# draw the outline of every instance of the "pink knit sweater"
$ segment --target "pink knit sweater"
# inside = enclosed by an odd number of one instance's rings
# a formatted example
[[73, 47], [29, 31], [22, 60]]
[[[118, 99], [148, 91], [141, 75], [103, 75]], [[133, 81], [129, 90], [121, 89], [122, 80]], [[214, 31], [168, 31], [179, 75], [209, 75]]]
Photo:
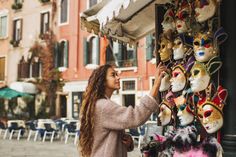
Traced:
[[92, 152], [91, 157], [127, 157], [127, 150], [125, 146], [122, 142], [122, 137], [125, 129], [134, 128], [145, 123], [153, 112], [155, 112], [158, 106], [157, 102], [153, 99], [148, 96], [146, 96], [141, 99], [140, 104], [135, 106], [135, 109], [131, 106], [127, 107], [121, 106], [112, 101], [108, 99], [100, 99], [96, 102], [95, 113], [94, 139], [94, 142], [92, 148]]

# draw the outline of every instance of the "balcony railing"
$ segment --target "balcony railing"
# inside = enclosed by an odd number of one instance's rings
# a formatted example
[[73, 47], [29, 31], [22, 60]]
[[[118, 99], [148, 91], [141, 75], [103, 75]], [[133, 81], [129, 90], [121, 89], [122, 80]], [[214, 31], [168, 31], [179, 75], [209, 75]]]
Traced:
[[134, 67], [138, 66], [137, 65], [137, 60], [135, 59], [128, 59], [130, 60], [125, 60], [111, 61], [106, 61], [107, 64], [110, 64], [118, 66], [118, 68]]
[[17, 10], [21, 9], [23, 5], [22, 3], [16, 3], [12, 4], [11, 8], [12, 6], [12, 9]]

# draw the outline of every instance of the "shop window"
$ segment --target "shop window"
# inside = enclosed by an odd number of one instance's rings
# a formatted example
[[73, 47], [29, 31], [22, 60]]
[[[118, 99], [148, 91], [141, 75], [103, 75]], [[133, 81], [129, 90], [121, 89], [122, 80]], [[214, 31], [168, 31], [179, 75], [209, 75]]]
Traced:
[[61, 0], [60, 3], [60, 24], [67, 23], [68, 23], [68, 19], [69, 7], [69, 1], [67, 0]]
[[72, 117], [75, 118], [79, 118], [80, 108], [82, 104], [82, 98], [83, 92], [72, 92]]
[[0, 14], [0, 40], [2, 38], [6, 38], [7, 36], [7, 27], [8, 29], [7, 24], [8, 16], [6, 15], [1, 15], [1, 12]]
[[100, 56], [99, 55], [100, 51], [98, 50], [100, 50], [99, 41], [99, 37], [97, 36], [93, 36], [89, 38], [84, 38], [84, 64], [85, 66], [92, 65], [99, 65]]
[[48, 31], [49, 33], [50, 18], [50, 13], [48, 12], [44, 12], [46, 13], [41, 13], [40, 28], [40, 34], [42, 38], [43, 36], [43, 35], [47, 33]]
[[5, 57], [0, 57], [0, 81], [4, 81], [5, 79]]

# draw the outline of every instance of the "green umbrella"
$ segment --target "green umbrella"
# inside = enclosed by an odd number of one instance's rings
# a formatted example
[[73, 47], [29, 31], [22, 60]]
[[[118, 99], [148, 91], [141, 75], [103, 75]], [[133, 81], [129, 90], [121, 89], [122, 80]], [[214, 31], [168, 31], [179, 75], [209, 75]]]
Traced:
[[24, 93], [22, 93], [12, 89], [5, 87], [7, 88], [1, 88], [0, 91], [0, 98], [9, 99], [15, 98], [18, 97], [31, 96], [31, 95]]

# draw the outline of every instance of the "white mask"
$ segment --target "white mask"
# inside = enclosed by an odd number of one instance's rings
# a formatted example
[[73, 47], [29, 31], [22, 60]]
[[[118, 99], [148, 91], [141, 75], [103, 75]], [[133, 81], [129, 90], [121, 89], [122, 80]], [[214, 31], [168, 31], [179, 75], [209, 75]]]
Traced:
[[171, 83], [171, 88], [172, 92], [177, 92], [183, 90], [187, 82], [186, 79], [186, 77], [183, 71], [179, 68], [175, 68], [172, 72], [172, 77], [170, 81]]
[[170, 123], [171, 121], [172, 112], [170, 108], [168, 107], [166, 103], [161, 103], [160, 108], [160, 112], [158, 116], [158, 117], [160, 121], [162, 126], [164, 126]]
[[210, 82], [210, 76], [203, 64], [198, 62], [195, 62], [195, 63], [191, 70], [191, 77], [189, 78], [191, 90], [194, 92], [199, 92], [206, 89], [208, 86]]
[[187, 111], [187, 107], [186, 104], [182, 104], [181, 106], [180, 104], [177, 115], [180, 121], [180, 125], [183, 126], [185, 126], [193, 122], [194, 118], [194, 115], [191, 113]]
[[214, 15], [216, 11], [216, 2], [213, 0], [205, 0], [205, 1], [210, 4], [200, 4], [202, 3], [198, 0], [194, 3], [196, 4], [195, 7], [195, 17], [197, 21], [201, 23], [205, 21], [214, 16]]
[[164, 72], [164, 76], [161, 80], [161, 85], [160, 83], [159, 91], [162, 92], [167, 91], [170, 87], [171, 83], [170, 82], [170, 75], [168, 73]]
[[187, 50], [186, 46], [185, 46], [180, 38], [176, 38], [174, 41], [173, 52], [173, 56], [174, 60], [184, 59], [182, 58], [184, 58], [184, 54], [185, 54]]
[[168, 9], [170, 10], [167, 10], [164, 16], [164, 19], [161, 24], [163, 28], [163, 32], [166, 32], [170, 30], [173, 32], [175, 31], [175, 27], [174, 14], [172, 10], [173, 9]]

